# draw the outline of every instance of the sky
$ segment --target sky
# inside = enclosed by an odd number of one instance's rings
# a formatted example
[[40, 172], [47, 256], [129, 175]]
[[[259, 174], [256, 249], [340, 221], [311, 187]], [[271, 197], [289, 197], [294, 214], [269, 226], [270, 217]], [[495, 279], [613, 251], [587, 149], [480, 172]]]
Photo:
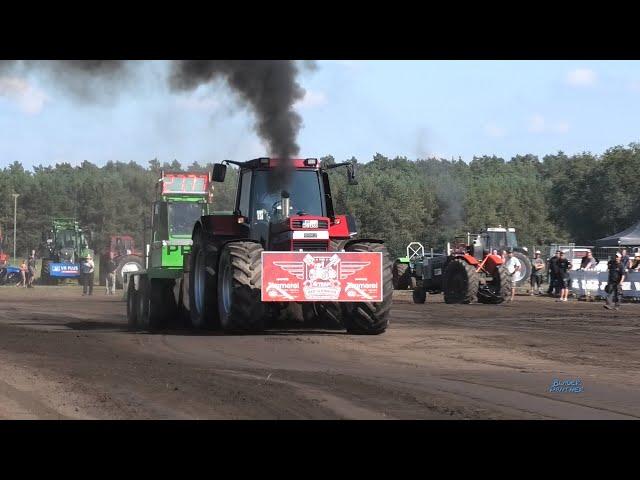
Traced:
[[[360, 61], [318, 61], [316, 69], [302, 69], [298, 79], [307, 94], [295, 107], [305, 122], [298, 137], [301, 157], [319, 157], [331, 154], [339, 161], [355, 157], [364, 163], [378, 153], [389, 157], [404, 156], [410, 159], [433, 157], [472, 160], [473, 156], [494, 154], [507, 159], [519, 154], [545, 155], [562, 151], [571, 154], [587, 151], [598, 155], [611, 147], [640, 141], [640, 61]], [[96, 102], [79, 102], [39, 73], [0, 73], [0, 168], [18, 160], [27, 168], [64, 162], [78, 164], [85, 159], [100, 166], [109, 161], [136, 161], [144, 166], [152, 158], [169, 162], [176, 159], [183, 164], [217, 162], [225, 159], [244, 160], [270, 154], [253, 130], [254, 114], [241, 104], [224, 82], [200, 88], [193, 93], [170, 93], [163, 76], [169, 64], [160, 61], [140, 62], [137, 76], [114, 94], [105, 94]]]

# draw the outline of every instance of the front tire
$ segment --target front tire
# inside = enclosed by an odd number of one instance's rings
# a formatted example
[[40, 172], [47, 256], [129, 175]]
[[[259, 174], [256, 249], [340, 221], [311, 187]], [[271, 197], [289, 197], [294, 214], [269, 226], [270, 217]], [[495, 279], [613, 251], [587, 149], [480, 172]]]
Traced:
[[40, 283], [43, 285], [53, 285], [57, 284], [57, 279], [51, 276], [50, 271], [50, 267], [51, 259], [43, 259], [42, 262], [41, 268]]
[[498, 304], [503, 303], [506, 299], [510, 297], [512, 285], [511, 277], [505, 265], [503, 264], [497, 266], [492, 280], [487, 286], [489, 290], [489, 295], [483, 295], [479, 291], [478, 300], [480, 303], [491, 304]]
[[261, 260], [262, 246], [256, 242], [229, 242], [224, 248], [220, 257], [217, 289], [220, 324], [224, 332], [233, 333], [252, 333], [264, 330], [265, 313], [261, 298], [262, 265]]
[[450, 304], [468, 304], [476, 300], [479, 287], [479, 278], [474, 267], [461, 258], [455, 258], [449, 262], [444, 274], [443, 283], [443, 290], [445, 303]]
[[412, 298], [413, 296], [413, 302], [416, 304], [424, 304], [426, 301], [427, 294], [425, 290], [421, 288], [415, 287], [413, 290]]
[[344, 325], [349, 333], [356, 334], [376, 335], [384, 332], [388, 326], [393, 294], [393, 288], [392, 273], [393, 263], [384, 244], [366, 242], [350, 244], [345, 251], [358, 252], [377, 252], [382, 253], [382, 288], [383, 298], [382, 302], [365, 302], [343, 303], [343, 311], [342, 320]]
[[161, 329], [165, 326], [167, 312], [164, 297], [166, 289], [164, 280], [158, 279], [154, 279], [150, 280], [146, 277], [141, 277], [138, 293], [138, 310], [137, 317], [139, 327], [152, 332]]

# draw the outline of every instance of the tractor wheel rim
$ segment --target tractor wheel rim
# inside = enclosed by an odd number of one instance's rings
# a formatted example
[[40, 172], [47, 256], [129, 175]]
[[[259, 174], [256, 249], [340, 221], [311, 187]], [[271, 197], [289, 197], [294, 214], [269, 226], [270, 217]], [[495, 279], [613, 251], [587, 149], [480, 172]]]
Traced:
[[230, 311], [231, 301], [231, 289], [232, 291], [231, 282], [232, 282], [231, 271], [230, 265], [227, 263], [224, 268], [222, 278], [222, 301], [225, 314]]
[[203, 311], [203, 302], [205, 293], [204, 288], [205, 280], [204, 282], [205, 271], [203, 263], [204, 259], [203, 251], [199, 251], [196, 257], [195, 267], [195, 273], [194, 277], [195, 283], [194, 288], [196, 309], [198, 314], [201, 314]]

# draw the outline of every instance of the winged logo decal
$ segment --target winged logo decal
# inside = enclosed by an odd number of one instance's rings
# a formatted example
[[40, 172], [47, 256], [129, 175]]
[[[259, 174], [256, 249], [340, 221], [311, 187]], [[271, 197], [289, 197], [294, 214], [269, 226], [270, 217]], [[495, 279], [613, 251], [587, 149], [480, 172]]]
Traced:
[[300, 279], [304, 279], [304, 262], [281, 261], [279, 262], [272, 262], [277, 266]]
[[340, 279], [345, 279], [361, 270], [372, 263], [370, 262], [348, 261], [341, 261]]

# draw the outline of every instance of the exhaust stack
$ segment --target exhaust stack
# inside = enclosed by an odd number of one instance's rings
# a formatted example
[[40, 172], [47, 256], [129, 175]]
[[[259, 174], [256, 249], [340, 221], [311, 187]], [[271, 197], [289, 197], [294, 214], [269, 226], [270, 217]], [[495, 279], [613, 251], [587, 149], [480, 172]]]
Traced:
[[288, 192], [283, 190], [281, 193], [281, 201], [282, 215], [284, 219], [289, 218], [290, 204], [290, 196]]

